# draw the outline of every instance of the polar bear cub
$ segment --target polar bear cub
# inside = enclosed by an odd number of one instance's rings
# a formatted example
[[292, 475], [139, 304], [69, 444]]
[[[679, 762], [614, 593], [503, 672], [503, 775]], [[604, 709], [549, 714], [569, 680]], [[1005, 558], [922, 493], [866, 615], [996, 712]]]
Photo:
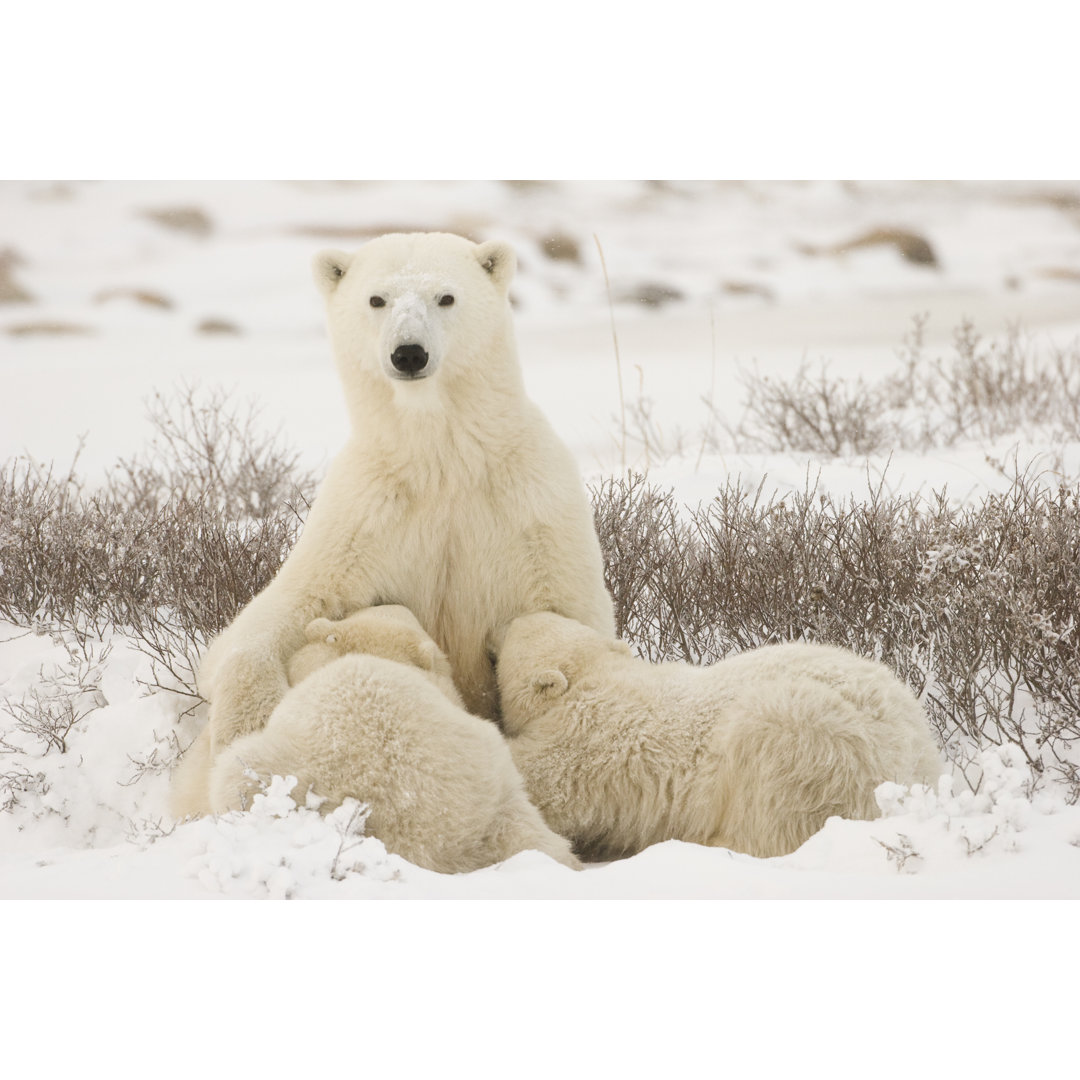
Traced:
[[370, 805], [366, 829], [391, 851], [422, 867], [445, 873], [466, 872], [496, 863], [524, 850], [537, 849], [567, 866], [579, 867], [567, 842], [550, 830], [527, 796], [506, 745], [494, 724], [465, 713], [447, 659], [408, 610], [397, 605], [367, 609], [337, 622], [317, 618], [307, 628], [308, 643], [291, 658], [288, 676], [295, 682], [260, 731], [240, 737], [219, 753], [209, 772], [209, 805], [214, 813], [245, 808], [271, 775], [296, 776], [293, 796], [302, 806], [309, 791], [321, 798], [320, 810], [327, 813], [352, 796]]
[[633, 656], [628, 647], [558, 614], [540, 613], [514, 619], [498, 644], [497, 671], [509, 748], [531, 798], [551, 827], [571, 840], [578, 855], [591, 859], [627, 856], [663, 839], [679, 839], [765, 857], [791, 853], [834, 815], [863, 820], [877, 816], [874, 789], [883, 782], [933, 783], [944, 769], [922, 708], [912, 693], [884, 665], [831, 646], [794, 643], [762, 647], [702, 668], [680, 663], [651, 664]]
[[[333, 660], [351, 653], [363, 653], [412, 665], [426, 674], [456, 706], [464, 707], [453, 680], [449, 661], [422, 629], [411, 612], [400, 606], [384, 605], [366, 609], [347, 618], [335, 621], [320, 617], [309, 623], [305, 631], [307, 642], [292, 655], [286, 666], [289, 687], [295, 687], [305, 678]], [[211, 741], [211, 728], [208, 724], [187, 751], [174, 771], [170, 787], [170, 811], [176, 819], [210, 814], [209, 776], [214, 757]]]
[[337, 658], [352, 654], [364, 654], [409, 665], [424, 673], [456, 706], [464, 708], [463, 702], [453, 680], [451, 666], [445, 655], [423, 629], [411, 611], [401, 605], [381, 605], [362, 610], [342, 619], [316, 618], [305, 629], [306, 644], [296, 651], [287, 663], [288, 684], [294, 688], [307, 677]]

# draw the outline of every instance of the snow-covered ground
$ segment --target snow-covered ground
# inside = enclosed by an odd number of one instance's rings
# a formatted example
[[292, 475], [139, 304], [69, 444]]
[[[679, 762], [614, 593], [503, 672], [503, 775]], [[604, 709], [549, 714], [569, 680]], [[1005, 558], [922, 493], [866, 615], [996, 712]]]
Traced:
[[[990, 460], [1016, 450], [1022, 462], [1046, 448], [1021, 439], [879, 458], [808, 462], [805, 455], [701, 452], [706, 395], [734, 422], [741, 413], [740, 367], [791, 373], [803, 359], [829, 358], [833, 373], [871, 379], [889, 370], [914, 315], [928, 312], [927, 351], [944, 351], [963, 317], [985, 335], [1000, 335], [1016, 320], [1038, 344], [1064, 346], [1080, 337], [1080, 185], [1041, 184], [505, 183], [8, 183], [0, 184], [0, 251], [9, 284], [27, 298], [0, 304], [0, 460], [22, 455], [66, 465], [85, 434], [79, 469], [92, 480], [148, 438], [143, 401], [184, 382], [235, 388], [318, 469], [346, 437], [346, 420], [308, 264], [321, 246], [349, 247], [394, 228], [450, 229], [514, 242], [521, 262], [514, 288], [519, 346], [528, 387], [593, 479], [645, 461], [642, 445], [632, 441], [625, 461], [619, 448], [619, 375], [629, 402], [648, 398], [663, 437], [650, 450], [651, 476], [691, 503], [704, 499], [731, 474], [778, 489], [804, 486], [809, 466], [823, 490], [858, 493], [883, 474], [890, 490], [948, 489], [969, 499], [1004, 481]], [[222, 896], [519, 899], [1080, 899], [1080, 811], [1051, 790], [1028, 796], [1024, 771], [1006, 756], [988, 756], [980, 794], [882, 791], [883, 818], [870, 823], [833, 820], [794, 855], [766, 861], [672, 841], [621, 862], [573, 873], [534, 853], [470, 875], [442, 876], [418, 869], [350, 830], [347, 808], [324, 820], [273, 789], [249, 814], [175, 825], [166, 813], [167, 765], [203, 721], [170, 695], [145, 693], [146, 661], [119, 637], [89, 657], [74, 654], [57, 640], [0, 624], [0, 698], [21, 703], [85, 664], [100, 669], [99, 689], [68, 736], [66, 753], [42, 753], [9, 710], [0, 712], [0, 773], [10, 777], [11, 805], [0, 811], [0, 896], [11, 898], [185, 898]], [[836, 249], [881, 228], [909, 230], [931, 244], [935, 264], [908, 261], [890, 244]], [[608, 293], [595, 236], [608, 271], [620, 362], [617, 366]], [[1064, 448], [1069, 472], [1080, 472], [1077, 447]]]

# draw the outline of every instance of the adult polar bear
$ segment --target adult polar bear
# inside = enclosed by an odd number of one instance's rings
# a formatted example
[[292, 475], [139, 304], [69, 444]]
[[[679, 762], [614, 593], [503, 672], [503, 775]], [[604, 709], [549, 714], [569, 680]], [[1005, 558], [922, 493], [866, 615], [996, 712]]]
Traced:
[[330, 337], [350, 416], [352, 436], [330, 467], [299, 540], [275, 578], [210, 646], [199, 669], [199, 688], [210, 703], [210, 736], [214, 749], [262, 726], [287, 689], [286, 662], [304, 640], [304, 628], [316, 616], [337, 617], [379, 603], [408, 607], [451, 661], [455, 682], [470, 712], [490, 718], [498, 714], [498, 693], [487, 645], [489, 631], [526, 612], [553, 610], [614, 637], [613, 612], [590, 506], [575, 461], [537, 408], [524, 394], [507, 296], [516, 265], [513, 249], [500, 241], [477, 244], [448, 233], [416, 233], [379, 236], [352, 255], [331, 249], [316, 256], [313, 273], [327, 303]]

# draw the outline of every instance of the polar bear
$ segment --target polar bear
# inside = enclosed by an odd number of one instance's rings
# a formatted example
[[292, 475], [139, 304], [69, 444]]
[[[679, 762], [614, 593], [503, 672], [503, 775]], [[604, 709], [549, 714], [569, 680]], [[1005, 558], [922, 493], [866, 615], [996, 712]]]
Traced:
[[[319, 812], [328, 813], [351, 796], [370, 806], [365, 832], [380, 839], [388, 850], [428, 869], [446, 873], [467, 872], [499, 862], [523, 850], [537, 850], [574, 869], [580, 867], [567, 841], [556, 835], [529, 801], [505, 743], [495, 725], [465, 712], [451, 676], [450, 664], [410, 612], [398, 605], [362, 611], [340, 622], [317, 619], [307, 628], [310, 641], [291, 658], [288, 671], [298, 684], [286, 694], [262, 729], [238, 738], [218, 753], [207, 776], [207, 801], [213, 814], [246, 808], [272, 775], [297, 777], [292, 797], [303, 806], [309, 791], [320, 799]], [[350, 653], [356, 645], [375, 653]]]
[[455, 705], [463, 708], [464, 704], [454, 682], [449, 661], [423, 629], [411, 611], [400, 605], [383, 605], [362, 610], [340, 620], [316, 618], [305, 629], [306, 643], [289, 658], [286, 671], [290, 687], [295, 687], [304, 679], [333, 660], [351, 653], [360, 653], [408, 664], [424, 672]]
[[793, 852], [832, 815], [863, 819], [877, 817], [874, 790], [881, 782], [934, 783], [944, 769], [919, 701], [884, 665], [832, 646], [794, 643], [761, 647], [702, 668], [680, 663], [651, 664], [632, 655], [630, 648], [574, 621], [548, 612], [514, 619], [496, 643], [503, 725], [512, 755], [531, 798], [554, 830], [572, 841], [576, 854], [591, 859], [627, 856], [663, 839], [679, 839], [765, 857]]
[[[287, 661], [286, 670], [289, 687], [295, 687], [305, 678], [333, 660], [351, 653], [363, 653], [412, 665], [425, 673], [456, 706], [464, 706], [454, 683], [449, 662], [408, 610], [399, 606], [385, 605], [360, 611], [342, 620], [315, 619], [305, 629], [306, 642]], [[191, 746], [185, 751], [171, 778], [169, 802], [171, 815], [178, 820], [213, 813], [209, 790], [209, 775], [215, 758], [211, 740], [211, 726], [207, 724]]]
[[497, 686], [485, 642], [491, 629], [519, 614], [551, 609], [614, 637], [613, 605], [604, 583], [602, 558], [587, 494], [569, 451], [525, 394], [515, 346], [507, 291], [517, 263], [511, 247], [494, 241], [478, 244], [448, 233], [391, 234], [372, 240], [354, 254], [327, 250], [314, 259], [315, 278], [326, 300], [330, 337], [351, 420], [352, 438], [331, 465], [297, 544], [272, 582], [248, 604], [203, 656], [198, 676], [200, 691], [209, 702], [213, 745], [261, 728], [287, 688], [286, 659], [303, 642], [304, 628], [314, 617], [335, 617], [377, 604], [401, 604], [413, 611], [447, 657], [469, 712], [492, 719], [498, 715]]

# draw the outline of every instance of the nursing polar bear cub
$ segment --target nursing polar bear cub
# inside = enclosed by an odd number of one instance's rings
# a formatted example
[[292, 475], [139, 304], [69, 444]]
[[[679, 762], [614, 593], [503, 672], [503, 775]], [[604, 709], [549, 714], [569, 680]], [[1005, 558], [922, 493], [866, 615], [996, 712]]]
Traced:
[[[461, 699], [453, 683], [449, 662], [408, 611], [402, 607], [384, 606], [364, 610], [337, 622], [321, 618], [312, 621], [305, 630], [306, 643], [287, 662], [287, 679], [290, 687], [295, 687], [306, 677], [338, 658], [353, 653], [361, 653], [410, 665], [423, 671], [455, 705], [461, 706]], [[210, 798], [209, 779], [214, 759], [210, 738], [211, 732], [208, 724], [185, 753], [172, 775], [170, 787], [170, 811], [177, 820], [216, 812]]]
[[497, 689], [486, 642], [490, 630], [522, 613], [554, 610], [614, 636], [613, 614], [590, 505], [574, 461], [537, 408], [526, 398], [516, 353], [507, 292], [516, 266], [513, 249], [499, 242], [476, 244], [455, 235], [391, 234], [371, 241], [354, 254], [328, 250], [315, 259], [315, 278], [325, 297], [334, 353], [350, 416], [353, 436], [329, 469], [299, 541], [274, 579], [213, 643], [203, 658], [197, 681], [210, 706], [211, 751], [262, 726], [287, 689], [286, 660], [304, 642], [304, 628], [314, 617], [332, 617], [377, 604], [400, 604], [409, 608], [447, 656], [468, 711], [493, 719], [498, 714]]
[[542, 613], [518, 618], [509, 626], [498, 648], [497, 669], [502, 700], [502, 721], [513, 757], [532, 800], [553, 830], [570, 839], [577, 854], [591, 858], [619, 858], [666, 839], [679, 839], [765, 857], [792, 852], [834, 815], [863, 820], [878, 816], [873, 791], [882, 781], [935, 783], [942, 767], [919, 701], [885, 666], [831, 646], [796, 643], [762, 647], [703, 668], [678, 663], [650, 664], [631, 655], [629, 648], [559, 615]]
[[389, 605], [361, 612], [336, 624], [319, 618], [307, 630], [312, 643], [300, 649], [288, 664], [295, 684], [260, 731], [239, 737], [219, 753], [208, 775], [208, 802], [213, 813], [246, 808], [272, 775], [297, 777], [292, 797], [302, 806], [309, 791], [322, 798], [320, 812], [328, 812], [352, 796], [371, 807], [364, 831], [380, 839], [388, 850], [420, 866], [444, 873], [466, 872], [494, 864], [524, 850], [538, 850], [568, 866], [579, 867], [567, 841], [553, 833], [529, 801], [505, 743], [494, 725], [465, 712], [450, 675], [450, 664], [408, 610]]

